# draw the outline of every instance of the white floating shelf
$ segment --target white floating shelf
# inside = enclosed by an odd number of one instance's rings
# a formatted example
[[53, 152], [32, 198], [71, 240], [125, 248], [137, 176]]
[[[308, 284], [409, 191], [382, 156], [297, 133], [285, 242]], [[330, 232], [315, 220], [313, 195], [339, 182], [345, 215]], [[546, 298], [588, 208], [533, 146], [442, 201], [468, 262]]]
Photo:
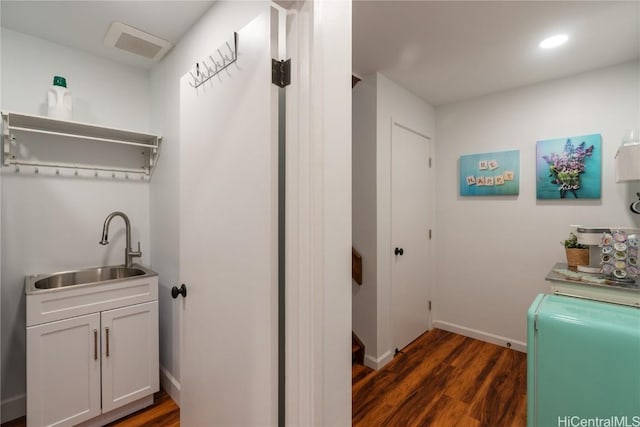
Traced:
[[[3, 162], [4, 166], [17, 165], [25, 165], [57, 168], [84, 169], [94, 169], [98, 171], [108, 171], [121, 172], [123, 167], [118, 165], [105, 165], [105, 158], [110, 158], [99, 153], [95, 153], [96, 167], [92, 167], [93, 162], [87, 162], [86, 158], [91, 156], [84, 147], [83, 158], [82, 162], [61, 160], [59, 154], [52, 155], [50, 159], [42, 158], [42, 153], [53, 153], [54, 147], [43, 150], [19, 148], [36, 139], [46, 139], [47, 144], [61, 144], [60, 141], [93, 142], [115, 144], [132, 148], [137, 153], [143, 156], [142, 162], [138, 157], [134, 160], [136, 167], [129, 166], [124, 168], [129, 172], [151, 175], [156, 163], [162, 137], [157, 135], [78, 122], [61, 120], [46, 117], [7, 112], [2, 112], [3, 130]], [[134, 152], [130, 149], [123, 155], [131, 157]], [[29, 157], [29, 154], [35, 156], [39, 154], [37, 158]], [[119, 157], [111, 155], [112, 160]]]

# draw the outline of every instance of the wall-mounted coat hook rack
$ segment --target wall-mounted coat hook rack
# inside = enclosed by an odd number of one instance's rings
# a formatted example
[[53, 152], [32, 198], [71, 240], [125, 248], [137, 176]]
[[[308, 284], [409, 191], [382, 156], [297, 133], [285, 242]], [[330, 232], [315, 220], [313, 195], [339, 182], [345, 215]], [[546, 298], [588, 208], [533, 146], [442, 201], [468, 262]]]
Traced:
[[[195, 67], [188, 72], [193, 80], [189, 83], [192, 87], [197, 88], [229, 66], [237, 60], [237, 44], [238, 34], [234, 31], [232, 39], [227, 41], [206, 58], [196, 63]], [[218, 57], [221, 59], [213, 59]]]

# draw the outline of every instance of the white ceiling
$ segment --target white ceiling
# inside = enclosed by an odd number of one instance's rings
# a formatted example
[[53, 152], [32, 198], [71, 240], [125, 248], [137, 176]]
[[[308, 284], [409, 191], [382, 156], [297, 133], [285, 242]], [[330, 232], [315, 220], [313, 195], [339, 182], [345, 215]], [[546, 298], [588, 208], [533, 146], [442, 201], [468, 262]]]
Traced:
[[[379, 71], [433, 105], [440, 105], [489, 93], [561, 77], [640, 58], [640, 1], [382, 1], [353, 0], [353, 72], [361, 77]], [[120, 21], [174, 43], [192, 26], [214, 1], [60, 1], [2, 0], [0, 10], [2, 26], [17, 31], [86, 51], [137, 67], [148, 68], [153, 66], [153, 61], [103, 45], [104, 36], [112, 21]], [[564, 46], [552, 51], [541, 51], [536, 45], [543, 37], [560, 31], [569, 33], [570, 41]]]
[[[353, 72], [360, 77], [378, 71], [421, 97], [433, 105], [438, 105], [591, 70], [640, 58], [640, 1], [454, 1], [353, 1]], [[536, 46], [544, 37], [564, 31], [571, 37], [568, 43], [558, 49], [543, 51]]]
[[149, 59], [103, 44], [104, 37], [113, 21], [119, 21], [168, 41], [175, 45], [183, 35], [205, 12], [215, 0], [201, 1], [60, 1], [36, 1], [26, 0], [12, 1], [2, 0], [0, 4], [1, 23], [2, 27], [48, 40], [63, 45], [79, 49], [123, 63], [142, 68], [151, 68], [155, 62]]

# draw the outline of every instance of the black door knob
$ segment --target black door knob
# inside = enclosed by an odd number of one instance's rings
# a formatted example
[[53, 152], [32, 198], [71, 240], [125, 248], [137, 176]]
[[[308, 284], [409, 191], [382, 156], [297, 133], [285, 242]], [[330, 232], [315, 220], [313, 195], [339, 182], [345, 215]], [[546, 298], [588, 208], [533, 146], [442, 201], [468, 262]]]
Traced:
[[175, 286], [172, 287], [171, 292], [172, 298], [176, 299], [180, 294], [184, 299], [187, 295], [187, 290], [185, 284], [182, 284], [180, 288], [178, 288]]
[[394, 251], [394, 253], [397, 257], [398, 255], [402, 256], [404, 252], [403, 248], [400, 248], [396, 247]]

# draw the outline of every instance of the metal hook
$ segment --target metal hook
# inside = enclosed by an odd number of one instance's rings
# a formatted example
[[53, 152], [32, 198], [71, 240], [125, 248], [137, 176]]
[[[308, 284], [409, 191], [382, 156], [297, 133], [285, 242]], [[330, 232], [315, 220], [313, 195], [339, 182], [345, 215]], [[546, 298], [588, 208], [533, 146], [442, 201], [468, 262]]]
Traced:
[[205, 67], [207, 72], [207, 76], [202, 79], [204, 81], [210, 78], [215, 72], [207, 63], [206, 60], [202, 60], [203, 64]]
[[214, 64], [216, 68], [215, 72], [217, 73], [219, 68], [220, 68], [223, 66], [220, 64], [210, 55], [209, 57]]
[[219, 54], [223, 61], [223, 65], [224, 64], [228, 63], [226, 62], [231, 60], [225, 55], [224, 56], [220, 50], [221, 49], [217, 49], [218, 54]]
[[[211, 66], [210, 68], [208, 63], [207, 65], [207, 60], [203, 58], [202, 63], [204, 70], [202, 70], [202, 81], [206, 80], [211, 74]], [[206, 73], [206, 77], [205, 75]]]
[[[225, 42], [225, 43], [231, 54], [233, 59], [235, 59], [236, 53], [234, 49], [232, 49], [228, 42]], [[235, 32], [234, 34], [234, 40], [235, 38]]]
[[195, 76], [194, 75], [190, 70], [189, 73], [192, 77], [194, 80], [194, 84], [191, 86], [196, 87], [197, 87], [198, 82], [198, 78]]

